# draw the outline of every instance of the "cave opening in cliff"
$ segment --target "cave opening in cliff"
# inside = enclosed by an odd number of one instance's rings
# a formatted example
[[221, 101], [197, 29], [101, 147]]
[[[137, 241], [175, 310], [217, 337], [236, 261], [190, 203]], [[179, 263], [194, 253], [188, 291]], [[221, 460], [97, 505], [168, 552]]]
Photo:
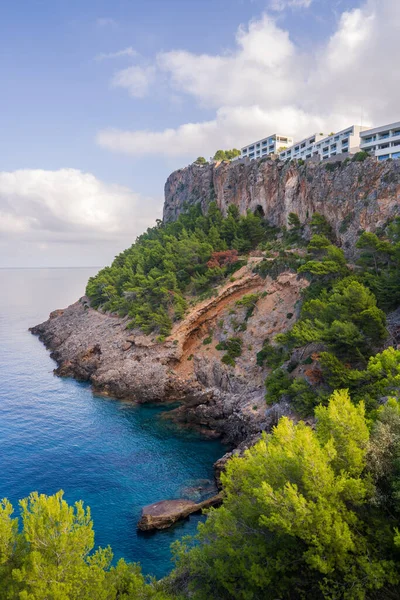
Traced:
[[260, 218], [264, 218], [265, 217], [265, 213], [263, 208], [261, 205], [257, 205], [257, 206], [254, 211], [254, 215], [260, 217]]

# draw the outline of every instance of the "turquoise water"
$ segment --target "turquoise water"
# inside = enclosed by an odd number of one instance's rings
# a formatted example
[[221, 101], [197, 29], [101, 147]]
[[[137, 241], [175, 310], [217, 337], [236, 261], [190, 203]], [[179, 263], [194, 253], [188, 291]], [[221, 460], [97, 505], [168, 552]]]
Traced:
[[98, 269], [55, 269], [19, 270], [0, 270], [0, 498], [7, 497], [15, 505], [33, 489], [49, 495], [63, 488], [68, 503], [81, 499], [91, 507], [96, 533], [96, 545], [111, 545], [116, 557], [141, 562], [144, 572], [161, 577], [171, 569], [169, 545], [173, 541], [195, 530], [201, 516], [194, 516], [170, 530], [149, 534], [139, 534], [135, 528], [142, 506], [159, 500], [180, 497], [186, 488], [201, 479], [213, 479], [213, 463], [225, 452], [220, 442], [206, 440], [192, 433], [178, 430], [160, 418], [163, 409], [156, 406], [139, 406], [94, 396], [89, 385], [55, 377], [52, 372], [55, 365], [40, 342], [27, 331], [28, 327], [43, 321], [51, 310], [64, 307], [82, 295], [87, 279]]

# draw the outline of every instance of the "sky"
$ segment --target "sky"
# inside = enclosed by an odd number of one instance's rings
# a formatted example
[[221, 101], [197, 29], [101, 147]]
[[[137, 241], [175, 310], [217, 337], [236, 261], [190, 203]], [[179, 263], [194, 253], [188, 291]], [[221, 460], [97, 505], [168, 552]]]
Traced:
[[0, 267], [104, 266], [162, 215], [164, 182], [173, 170], [186, 166], [200, 155], [209, 157], [219, 148], [239, 147], [276, 132], [300, 138], [315, 132], [332, 132], [352, 124], [377, 125], [400, 121], [400, 0], [12, 0], [0, 2]]

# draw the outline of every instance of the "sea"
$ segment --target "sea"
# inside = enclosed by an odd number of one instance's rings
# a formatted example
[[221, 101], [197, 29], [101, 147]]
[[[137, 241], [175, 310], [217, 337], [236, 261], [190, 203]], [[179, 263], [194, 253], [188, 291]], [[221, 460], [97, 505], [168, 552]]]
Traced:
[[115, 561], [120, 558], [141, 563], [144, 574], [164, 577], [172, 568], [170, 544], [185, 535], [194, 534], [202, 515], [195, 515], [167, 530], [149, 533], [139, 533], [136, 526], [143, 506], [162, 500], [190, 496], [192, 488], [206, 487], [213, 481], [213, 464], [227, 449], [217, 440], [210, 440], [186, 429], [181, 429], [162, 418], [163, 412], [171, 407], [153, 404], [139, 405], [94, 395], [89, 384], [57, 377], [52, 373], [56, 365], [40, 341], [28, 331], [29, 327], [44, 321], [52, 310], [65, 307], [83, 295], [88, 278], [97, 272], [97, 268], [62, 268], [58, 269], [0, 269], [0, 498], [9, 498], [18, 516], [18, 502], [33, 491], [49, 495], [63, 489], [65, 498], [70, 504], [82, 499], [90, 508], [94, 524], [96, 547], [112, 546]]

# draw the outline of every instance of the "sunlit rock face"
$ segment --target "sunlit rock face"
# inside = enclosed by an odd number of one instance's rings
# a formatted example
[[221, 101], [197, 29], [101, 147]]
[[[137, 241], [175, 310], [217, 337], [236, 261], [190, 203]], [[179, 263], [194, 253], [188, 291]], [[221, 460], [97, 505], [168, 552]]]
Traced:
[[373, 157], [362, 162], [326, 163], [308, 162], [300, 166], [296, 161], [286, 163], [278, 160], [266, 159], [246, 163], [239, 161], [210, 164], [202, 166], [194, 164], [170, 174], [165, 186], [164, 221], [174, 221], [187, 205], [200, 203], [204, 211], [210, 203], [214, 200], [225, 215], [229, 204], [235, 204], [243, 215], [248, 210], [262, 212], [271, 224], [278, 226], [286, 226], [289, 213], [295, 212], [302, 222], [306, 222], [315, 211], [325, 216], [334, 229], [339, 243], [351, 254], [360, 230], [374, 231], [392, 217], [400, 214], [400, 160], [377, 162]]

